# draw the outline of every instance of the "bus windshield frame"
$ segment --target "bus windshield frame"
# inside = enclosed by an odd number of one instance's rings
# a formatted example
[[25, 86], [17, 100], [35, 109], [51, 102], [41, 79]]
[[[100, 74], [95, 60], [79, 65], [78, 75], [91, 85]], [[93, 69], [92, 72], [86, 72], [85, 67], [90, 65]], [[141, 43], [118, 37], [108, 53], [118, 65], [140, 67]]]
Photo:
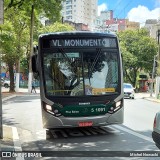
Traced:
[[[77, 42], [74, 43], [74, 39], [73, 36], [70, 40], [66, 42], [67, 46], [66, 47], [63, 38], [55, 39], [45, 39], [41, 49], [42, 61], [42, 67], [44, 68], [43, 73], [43, 82], [44, 90], [46, 97], [70, 97], [75, 98], [73, 97], [92, 96], [103, 96], [116, 94], [120, 94], [121, 90], [121, 77], [119, 49], [118, 50], [117, 38], [108, 38], [112, 40], [107, 42], [107, 37], [99, 37], [97, 41], [93, 41], [93, 38], [87, 38], [88, 41], [84, 41], [83, 42], [84, 38], [79, 38]], [[53, 65], [52, 68], [52, 72], [48, 73], [50, 69], [44, 69], [48, 66], [49, 67], [56, 63], [59, 68], [64, 68], [65, 63], [71, 66], [67, 68], [78, 69], [81, 64], [81, 74], [77, 75], [77, 77], [80, 75], [79, 79], [82, 83], [76, 86], [74, 90], [66, 86], [59, 88], [57, 86], [51, 89], [47, 88], [49, 81], [47, 83], [47, 76], [53, 76], [53, 69]], [[94, 79], [100, 77], [97, 75], [102, 75], [107, 69], [107, 65], [110, 59], [115, 61], [115, 64], [112, 62], [111, 66], [116, 65], [110, 68], [116, 70], [116, 78], [117, 76], [115, 87], [110, 85], [111, 86], [104, 87], [100, 86], [96, 86], [96, 82], [92, 87], [90, 77], [94, 72]], [[95, 70], [95, 66], [98, 66], [100, 62], [99, 60], [103, 58], [106, 59], [97, 70], [97, 73]], [[68, 74], [70, 84], [73, 79], [69, 72], [71, 74], [71, 70], [67, 72], [65, 76]], [[88, 67], [88, 72], [84, 72], [87, 63], [91, 63]], [[97, 80], [100, 84], [104, 83], [103, 79], [101, 80]], [[61, 81], [62, 75], [59, 75], [58, 81]], [[81, 91], [77, 92], [77, 88], [81, 88]], [[74, 63], [76, 63], [78, 62], [76, 68]], [[49, 59], [53, 62], [48, 63]], [[63, 85], [68, 83], [67, 82], [63, 82]], [[61, 70], [61, 74], [65, 72]], [[86, 73], [87, 73], [88, 78], [86, 78]], [[81, 46], [85, 44], [87, 46]], [[80, 83], [75, 81], [74, 83]], [[113, 59], [109, 57], [114, 57]], [[52, 75], [49, 74], [52, 73]], [[88, 58], [87, 56], [88, 53]]]

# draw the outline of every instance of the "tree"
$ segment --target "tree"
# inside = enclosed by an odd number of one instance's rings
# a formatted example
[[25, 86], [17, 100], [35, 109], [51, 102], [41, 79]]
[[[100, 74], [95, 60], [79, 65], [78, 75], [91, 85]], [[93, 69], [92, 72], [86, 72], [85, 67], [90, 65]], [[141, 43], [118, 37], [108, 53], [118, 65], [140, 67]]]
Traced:
[[133, 84], [133, 86], [136, 86], [137, 78], [138, 74], [142, 69], [146, 71], [147, 72], [151, 72], [153, 65], [153, 58], [157, 53], [157, 44], [155, 40], [153, 38], [149, 37], [148, 31], [144, 29], [141, 29], [137, 30], [128, 30], [120, 32], [118, 34], [119, 37], [121, 50], [123, 58], [123, 63], [125, 75], [126, 80]]
[[[10, 92], [14, 92], [14, 72], [15, 68], [19, 70], [19, 62], [24, 53], [24, 46], [27, 42], [27, 37], [28, 33], [26, 19], [29, 19], [25, 16], [24, 11], [21, 11], [21, 12], [16, 8], [10, 8], [10, 10], [6, 10], [5, 13], [5, 21], [4, 25], [1, 25], [2, 34], [1, 38], [2, 42], [2, 59], [7, 65], [9, 69], [10, 79]], [[9, 50], [8, 46], [12, 48]], [[19, 80], [19, 77], [18, 78]]]
[[52, 32], [58, 32], [67, 31], [71, 31], [75, 30], [72, 26], [68, 24], [63, 24], [58, 22], [54, 22], [56, 23], [47, 26], [43, 26], [39, 29], [38, 34], [38, 35], [41, 34]]
[[[17, 30], [14, 30], [15, 27], [17, 23], [14, 23], [20, 18], [14, 19], [14, 17], [21, 17], [19, 23], [20, 21], [23, 26], [23, 23], [26, 24], [30, 31], [30, 49], [28, 50], [30, 54], [29, 55], [30, 58], [32, 54], [33, 42], [33, 36], [34, 30], [38, 30], [39, 25], [36, 25], [39, 23], [35, 23], [39, 21], [41, 16], [49, 18], [51, 22], [59, 21], [60, 19], [61, 2], [63, 1], [59, 0], [50, 0], [46, 1], [42, 0], [30, 0], [26, 1], [22, 0], [21, 1], [17, 0], [5, 0], [5, 4], [4, 2], [5, 8], [5, 15], [7, 20], [9, 16], [9, 19], [12, 24], [13, 28], [12, 28], [14, 33], [14, 31], [16, 32]], [[18, 46], [17, 50], [19, 53], [20, 55], [21, 45], [21, 41], [17, 42]], [[21, 34], [19, 34], [17, 34], [17, 40], [20, 40], [21, 35], [22, 32], [17, 32]], [[17, 26], [17, 29], [20, 30], [21, 30], [21, 28]], [[13, 91], [15, 90], [11, 87], [10, 90]], [[11, 79], [11, 83], [15, 83], [13, 82], [12, 81], [12, 77]], [[31, 62], [30, 64], [30, 71], [31, 69]], [[16, 55], [16, 51], [11, 53], [15, 53]], [[28, 42], [25, 43], [28, 45]], [[18, 60], [19, 62], [19, 56], [18, 59], [16, 61]], [[5, 54], [6, 55], [7, 55], [6, 51]], [[7, 63], [10, 61], [8, 60], [7, 59], [8, 62]], [[31, 21], [28, 20], [32, 19], [31, 20]], [[31, 79], [30, 82], [31, 84]], [[11, 16], [12, 14], [12, 18]]]
[[15, 61], [17, 60], [18, 56], [15, 51], [16, 50], [15, 46], [15, 42], [16, 40], [15, 35], [12, 31], [12, 27], [11, 23], [7, 22], [9, 23], [5, 23], [7, 24], [1, 26], [1, 32], [2, 30], [1, 37], [1, 44], [2, 60], [7, 64], [9, 71], [8, 69], [10, 76], [10, 91], [13, 92], [14, 90], [14, 71], [13, 73]]
[[60, 20], [61, 19], [61, 15], [60, 12], [62, 8], [62, 1], [64, 0], [46, 0], [48, 1], [42, 0], [26, 0], [28, 1], [22, 0], [5, 0], [6, 8], [7, 9], [14, 8], [18, 8], [20, 10], [24, 10], [29, 12], [25, 12], [30, 16], [31, 11], [32, 9], [32, 5], [34, 8], [34, 12], [36, 12], [36, 15], [40, 17], [37, 18], [44, 17], [48, 18], [51, 20], [49, 21], [55, 22]]

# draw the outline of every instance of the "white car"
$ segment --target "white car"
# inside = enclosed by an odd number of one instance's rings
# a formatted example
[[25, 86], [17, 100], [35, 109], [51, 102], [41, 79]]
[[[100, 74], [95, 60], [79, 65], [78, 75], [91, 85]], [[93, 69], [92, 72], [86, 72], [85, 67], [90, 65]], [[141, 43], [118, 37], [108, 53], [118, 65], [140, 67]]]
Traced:
[[10, 84], [10, 80], [4, 80], [3, 85], [5, 88], [9, 88]]
[[153, 128], [152, 136], [153, 140], [158, 148], [160, 149], [160, 112], [159, 112], [157, 113], [156, 113], [154, 121]]
[[124, 97], [125, 97], [129, 98], [134, 99], [135, 94], [134, 87], [129, 83], [125, 83], [123, 84], [124, 92]]

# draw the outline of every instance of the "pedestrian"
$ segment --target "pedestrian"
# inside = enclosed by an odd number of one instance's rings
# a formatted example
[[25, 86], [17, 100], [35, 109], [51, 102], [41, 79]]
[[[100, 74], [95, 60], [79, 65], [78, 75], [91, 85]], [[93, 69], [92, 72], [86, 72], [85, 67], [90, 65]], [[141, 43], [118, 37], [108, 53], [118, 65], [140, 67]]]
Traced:
[[32, 81], [32, 85], [31, 94], [32, 92], [33, 90], [36, 94], [35, 82], [35, 80]]

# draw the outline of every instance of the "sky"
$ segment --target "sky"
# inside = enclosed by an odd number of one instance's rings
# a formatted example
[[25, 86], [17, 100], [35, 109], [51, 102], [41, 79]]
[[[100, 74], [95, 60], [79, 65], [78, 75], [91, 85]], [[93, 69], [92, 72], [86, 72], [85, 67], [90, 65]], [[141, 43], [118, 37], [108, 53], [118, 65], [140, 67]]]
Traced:
[[114, 18], [127, 18], [131, 21], [133, 21], [140, 22], [140, 23], [142, 27], [145, 23], [146, 19], [157, 19], [158, 21], [158, 17], [160, 20], [160, 0], [98, 0], [98, 12], [100, 15], [100, 11], [113, 10], [114, 14]]

